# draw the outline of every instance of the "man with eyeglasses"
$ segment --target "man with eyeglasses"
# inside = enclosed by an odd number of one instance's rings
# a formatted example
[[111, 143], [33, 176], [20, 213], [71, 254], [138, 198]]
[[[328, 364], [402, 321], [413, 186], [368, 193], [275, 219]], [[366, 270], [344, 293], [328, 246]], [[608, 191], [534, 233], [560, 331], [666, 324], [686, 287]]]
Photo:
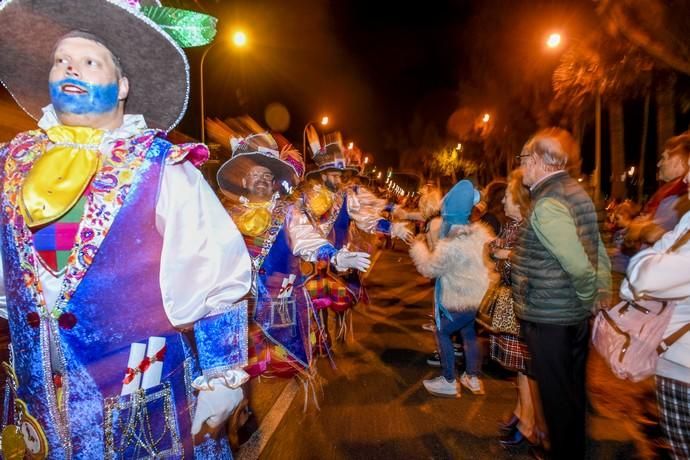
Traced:
[[570, 134], [562, 130], [547, 129], [536, 133], [525, 145], [519, 157], [525, 186], [529, 187], [533, 206], [513, 252], [512, 282], [516, 313], [521, 321], [521, 332], [533, 357], [526, 373], [537, 380], [548, 430], [551, 457], [559, 459], [583, 459], [585, 452], [585, 369], [589, 338], [589, 319], [595, 307], [607, 305], [610, 292], [610, 263], [599, 232], [595, 207], [587, 193], [565, 168], [574, 159], [572, 152], [561, 139]]

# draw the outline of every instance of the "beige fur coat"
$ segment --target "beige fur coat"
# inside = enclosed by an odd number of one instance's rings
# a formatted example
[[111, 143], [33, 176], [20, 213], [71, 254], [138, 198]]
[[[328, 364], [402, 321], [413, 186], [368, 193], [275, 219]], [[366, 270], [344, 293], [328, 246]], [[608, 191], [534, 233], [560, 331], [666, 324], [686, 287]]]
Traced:
[[476, 310], [481, 302], [489, 284], [493, 271], [488, 255], [487, 243], [494, 239], [491, 230], [482, 223], [473, 223], [469, 225], [459, 225], [453, 226], [447, 237], [439, 240], [434, 249], [430, 251], [426, 243], [417, 239], [410, 248], [410, 255], [418, 271], [424, 276], [430, 278], [440, 278], [442, 304], [449, 311], [455, 311]]

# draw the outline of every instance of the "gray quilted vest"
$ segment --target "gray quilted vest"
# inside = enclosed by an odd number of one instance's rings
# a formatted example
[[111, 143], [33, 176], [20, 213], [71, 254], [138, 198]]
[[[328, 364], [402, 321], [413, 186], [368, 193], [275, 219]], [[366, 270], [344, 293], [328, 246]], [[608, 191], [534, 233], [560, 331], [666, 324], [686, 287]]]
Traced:
[[[521, 232], [512, 255], [512, 284], [516, 315], [521, 319], [538, 323], [565, 325], [577, 324], [591, 315], [592, 304], [583, 302], [577, 297], [575, 289], [567, 274], [558, 261], [540, 242], [528, 218]], [[591, 199], [579, 184], [564, 171], [548, 178], [531, 192], [533, 204], [544, 198], [553, 198], [566, 205], [570, 211], [575, 223], [579, 240], [593, 266], [597, 268], [597, 250], [600, 236], [595, 208]]]

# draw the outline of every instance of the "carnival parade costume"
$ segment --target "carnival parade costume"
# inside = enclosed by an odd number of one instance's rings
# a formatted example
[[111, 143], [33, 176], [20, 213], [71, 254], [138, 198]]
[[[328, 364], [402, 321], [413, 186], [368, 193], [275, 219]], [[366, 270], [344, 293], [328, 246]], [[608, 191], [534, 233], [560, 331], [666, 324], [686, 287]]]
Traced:
[[[252, 260], [253, 279], [252, 292], [246, 297], [254, 307], [251, 311], [249, 365], [246, 369], [251, 376], [265, 375], [283, 377], [290, 377], [298, 373], [308, 378], [311, 372], [312, 350], [318, 324], [300, 269], [300, 261], [330, 260], [338, 251], [311, 227], [299, 227], [294, 224], [298, 212], [288, 195], [298, 183], [305, 169], [300, 154], [287, 145], [280, 149], [274, 138], [269, 133], [259, 133], [240, 138], [231, 138], [233, 156], [218, 171], [218, 181], [221, 191], [231, 199], [230, 213], [243, 235]], [[274, 177], [274, 187], [267, 201], [249, 202], [247, 190], [240, 183], [254, 164], [269, 169]]]
[[[85, 0], [47, 1], [9, 0], [0, 3], [0, 24], [6, 32], [0, 38], [0, 78], [20, 105], [38, 121], [39, 129], [19, 134], [0, 153], [2, 204], [0, 233], [7, 317], [10, 324], [13, 361], [6, 368], [12, 376], [7, 392], [13, 408], [3, 422], [2, 455], [35, 458], [232, 458], [226, 440], [205, 437], [195, 444], [192, 437], [205, 421], [221, 423], [224, 415], [210, 411], [213, 406], [229, 407], [243, 398], [239, 385], [246, 381], [247, 335], [246, 304], [240, 301], [250, 288], [251, 264], [242, 237], [194, 165], [206, 160], [209, 151], [202, 144], [176, 146], [165, 140], [165, 133], [176, 125], [186, 108], [189, 82], [187, 62], [178, 42], [191, 46], [208, 43], [213, 36], [215, 20], [179, 10], [166, 9], [152, 1]], [[116, 57], [132, 85], [122, 126], [109, 130], [63, 125], [54, 106], [60, 95], [49, 95], [45, 71], [56, 43], [76, 30], [97, 35]], [[171, 36], [153, 18], [169, 26], [180, 20], [187, 24], [178, 30], [196, 31], [196, 36]], [[41, 30], [41, 34], [25, 35], [29, 29]]]
[[[391, 234], [392, 227], [391, 222], [381, 217], [375, 207], [362, 207], [351, 187], [331, 191], [319, 178], [320, 174], [331, 171], [346, 172], [346, 162], [340, 133], [333, 133], [326, 138], [325, 146], [321, 146], [318, 135], [314, 132], [307, 132], [316, 168], [307, 173], [307, 180], [300, 200], [301, 218], [297, 225], [313, 228], [339, 251], [347, 252], [351, 249], [350, 226], [355, 224], [359, 230], [369, 233]], [[330, 309], [341, 314], [352, 308], [360, 301], [362, 293], [361, 272], [353, 270], [340, 271], [326, 260], [312, 266], [307, 273], [307, 284], [313, 303], [317, 309]]]

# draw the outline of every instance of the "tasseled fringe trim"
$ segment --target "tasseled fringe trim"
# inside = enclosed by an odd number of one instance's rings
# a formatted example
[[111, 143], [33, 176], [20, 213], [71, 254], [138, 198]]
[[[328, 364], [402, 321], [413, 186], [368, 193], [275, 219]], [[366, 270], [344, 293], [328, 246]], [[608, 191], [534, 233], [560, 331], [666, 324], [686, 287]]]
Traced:
[[348, 338], [352, 341], [354, 341], [354, 337], [353, 318], [352, 309], [348, 309], [343, 313], [337, 315], [338, 321], [338, 332], [336, 338], [339, 341], [346, 342]]
[[301, 372], [294, 377], [302, 384], [304, 394], [303, 413], [306, 413], [309, 406], [310, 397], [317, 410], [320, 411], [319, 398], [324, 396], [323, 387], [323, 378], [318, 375], [316, 369], [309, 369], [311, 370]]

